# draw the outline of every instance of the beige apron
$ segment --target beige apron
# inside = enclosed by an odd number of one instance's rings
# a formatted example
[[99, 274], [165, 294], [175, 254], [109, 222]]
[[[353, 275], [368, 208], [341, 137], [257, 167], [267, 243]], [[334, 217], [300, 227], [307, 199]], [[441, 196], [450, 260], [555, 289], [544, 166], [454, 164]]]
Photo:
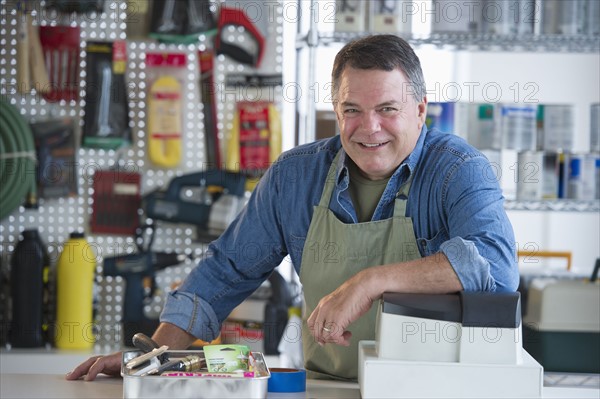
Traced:
[[[302, 329], [305, 363], [310, 378], [328, 378], [356, 380], [358, 365], [358, 341], [363, 340], [371, 340], [375, 339], [376, 304], [364, 315], [349, 326], [352, 335], [350, 347], [345, 347], [334, 344], [328, 344], [322, 347], [318, 345], [308, 329], [306, 321], [322, 298], [336, 289], [345, 281], [363, 269], [373, 266], [413, 260], [421, 257], [418, 250], [411, 217], [405, 217], [406, 207], [406, 199], [395, 199], [393, 218], [377, 221], [353, 224], [342, 223], [329, 209], [328, 205], [334, 190], [337, 160], [341, 156], [339, 151], [331, 165], [319, 204], [315, 208], [304, 247], [300, 275], [300, 280], [303, 286], [306, 306]], [[399, 195], [404, 194], [403, 198], [407, 198], [410, 185], [410, 180], [402, 186]]]

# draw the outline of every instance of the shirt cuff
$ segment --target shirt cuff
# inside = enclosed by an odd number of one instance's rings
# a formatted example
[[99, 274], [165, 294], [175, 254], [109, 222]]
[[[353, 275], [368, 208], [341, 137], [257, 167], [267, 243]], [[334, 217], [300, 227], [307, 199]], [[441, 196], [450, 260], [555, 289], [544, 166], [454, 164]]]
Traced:
[[495, 281], [491, 275], [489, 262], [483, 257], [479, 253], [478, 249], [472, 241], [465, 240], [460, 237], [454, 237], [440, 245], [440, 251], [445, 254], [458, 277], [465, 291], [496, 291], [496, 286]]
[[200, 339], [208, 342], [212, 341], [218, 337], [220, 333], [220, 325], [213, 309], [206, 301], [191, 293], [176, 290], [169, 293], [164, 307], [160, 317], [160, 321], [176, 325], [190, 334]]

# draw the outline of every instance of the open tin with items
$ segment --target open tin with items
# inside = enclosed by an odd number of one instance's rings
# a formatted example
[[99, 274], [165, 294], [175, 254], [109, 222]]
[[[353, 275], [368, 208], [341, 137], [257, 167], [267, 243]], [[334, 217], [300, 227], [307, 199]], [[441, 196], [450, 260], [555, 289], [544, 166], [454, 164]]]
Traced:
[[[214, 398], [218, 397], [237, 398], [266, 398], [270, 373], [261, 352], [237, 352], [235, 356], [239, 365], [246, 362], [247, 367], [223, 367], [233, 363], [225, 359], [216, 359], [220, 364], [219, 371], [211, 366], [211, 359], [206, 360], [205, 351], [198, 350], [170, 351], [164, 346], [145, 353], [137, 350], [123, 352], [121, 370], [121, 374], [123, 378], [123, 398], [163, 398], [167, 397], [186, 398]], [[215, 345], [226, 351], [226, 347], [236, 347], [240, 345]]]

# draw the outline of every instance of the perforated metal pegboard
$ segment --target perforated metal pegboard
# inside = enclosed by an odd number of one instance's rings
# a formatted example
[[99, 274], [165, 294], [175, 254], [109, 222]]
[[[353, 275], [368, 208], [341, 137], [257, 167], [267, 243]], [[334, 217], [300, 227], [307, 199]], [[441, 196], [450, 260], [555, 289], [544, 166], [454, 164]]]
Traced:
[[[20, 207], [0, 223], [0, 273], [4, 282], [9, 274], [9, 261], [21, 232], [26, 229], [37, 228], [47, 246], [51, 261], [51, 288], [54, 283], [55, 265], [64, 243], [72, 231], [83, 231], [96, 252], [97, 258], [95, 295], [97, 311], [96, 351], [111, 351], [122, 343], [120, 324], [123, 307], [124, 282], [121, 277], [102, 277], [102, 261], [104, 257], [137, 251], [134, 238], [130, 236], [103, 235], [91, 234], [89, 230], [93, 192], [92, 184], [95, 171], [119, 167], [129, 171], [139, 171], [142, 176], [142, 194], [167, 185], [172, 178], [186, 173], [206, 169], [205, 132], [199, 82], [198, 52], [212, 48], [212, 38], [201, 34], [198, 43], [193, 45], [165, 45], [151, 41], [127, 40], [128, 59], [127, 63], [126, 82], [128, 90], [130, 126], [132, 130], [133, 145], [118, 151], [79, 148], [81, 129], [83, 125], [85, 90], [86, 42], [91, 41], [103, 41], [126, 40], [126, 22], [129, 16], [125, 1], [106, 0], [104, 13], [60, 16], [45, 9], [45, 2], [30, 2], [33, 25], [67, 25], [80, 27], [81, 31], [79, 72], [81, 89], [78, 101], [47, 102], [34, 90], [26, 95], [16, 92], [16, 28], [17, 22], [16, 1], [0, 0], [0, 95], [20, 110], [26, 121], [35, 122], [54, 117], [72, 117], [78, 128], [76, 135], [77, 150], [76, 161], [78, 192], [77, 197], [40, 200], [39, 210]], [[188, 60], [184, 83], [186, 100], [183, 124], [183, 155], [181, 164], [175, 169], [157, 168], [149, 162], [146, 152], [146, 74], [145, 55], [147, 51], [183, 52]], [[166, 293], [186, 276], [206, 251], [206, 245], [197, 241], [195, 226], [159, 222], [152, 250], [174, 251], [188, 255], [192, 259], [179, 266], [165, 269], [157, 274], [158, 295], [144, 308], [148, 317], [158, 317], [163, 305]], [[215, 60], [215, 96], [217, 103], [217, 118], [220, 142], [224, 145], [231, 128], [236, 101], [262, 99], [281, 104], [281, 88], [226, 88], [224, 82], [228, 73], [253, 73], [254, 69], [220, 55]], [[271, 7], [275, 14], [270, 15], [266, 48], [259, 73], [281, 73], [282, 35], [281, 6]], [[10, 316], [9, 293], [4, 289], [0, 289], [0, 322], [5, 327]], [[224, 34], [242, 38], [242, 31], [230, 27]]]

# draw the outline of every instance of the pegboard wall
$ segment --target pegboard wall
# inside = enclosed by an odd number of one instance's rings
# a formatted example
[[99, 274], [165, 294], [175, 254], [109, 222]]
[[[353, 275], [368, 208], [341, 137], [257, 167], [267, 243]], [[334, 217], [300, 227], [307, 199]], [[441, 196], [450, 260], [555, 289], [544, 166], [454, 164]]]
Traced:
[[[77, 196], [53, 199], [40, 199], [39, 209], [27, 209], [21, 206], [0, 222], [0, 255], [2, 280], [0, 321], [4, 334], [0, 335], [1, 345], [6, 343], [6, 329], [10, 316], [10, 297], [8, 283], [10, 259], [22, 230], [36, 228], [47, 246], [51, 261], [50, 288], [54, 287], [56, 264], [64, 243], [73, 231], [84, 232], [96, 253], [96, 280], [95, 289], [96, 311], [96, 351], [110, 351], [122, 344], [120, 325], [123, 307], [124, 280], [120, 277], [102, 277], [103, 257], [135, 252], [136, 244], [133, 236], [92, 234], [89, 228], [93, 199], [93, 176], [96, 171], [114, 169], [139, 172], [142, 176], [141, 185], [143, 195], [155, 189], [165, 187], [174, 176], [205, 170], [211, 166], [207, 162], [198, 52], [212, 49], [214, 36], [199, 35], [197, 43], [189, 45], [163, 44], [147, 39], [128, 40], [127, 24], [134, 16], [126, 1], [105, 0], [104, 12], [66, 15], [47, 10], [45, 1], [28, 2], [34, 26], [57, 25], [78, 26], [81, 32], [79, 73], [80, 81], [79, 101], [48, 102], [34, 89], [25, 95], [16, 91], [17, 59], [17, 1], [0, 0], [0, 94], [4, 100], [15, 106], [23, 117], [31, 123], [58, 117], [71, 117], [76, 123], [76, 154]], [[132, 145], [116, 150], [81, 148], [81, 131], [84, 124], [86, 48], [87, 41], [110, 41], [127, 40], [127, 61], [126, 82], [129, 107], [129, 121], [132, 132]], [[147, 51], [160, 52], [179, 52], [185, 54], [188, 63], [184, 81], [185, 107], [183, 115], [183, 159], [176, 169], [156, 168], [148, 159], [146, 150], [147, 140], [147, 93], [145, 55]], [[265, 50], [259, 71], [222, 55], [215, 56], [214, 90], [217, 107], [217, 125], [221, 146], [226, 145], [237, 101], [250, 100], [267, 100], [281, 105], [281, 88], [238, 87], [233, 89], [224, 84], [229, 73], [253, 74], [281, 74], [282, 56], [282, 19], [281, 4], [269, 1], [271, 14], [258, 17], [269, 19]], [[161, 270], [156, 277], [158, 292], [146, 306], [145, 312], [148, 317], [157, 318], [169, 290], [186, 276], [205, 253], [207, 245], [197, 239], [195, 226], [158, 222], [152, 250], [186, 254], [191, 259], [178, 266]], [[230, 26], [222, 33], [234, 40], [246, 41], [243, 29]], [[211, 2], [211, 9], [217, 13], [221, 2]]]

